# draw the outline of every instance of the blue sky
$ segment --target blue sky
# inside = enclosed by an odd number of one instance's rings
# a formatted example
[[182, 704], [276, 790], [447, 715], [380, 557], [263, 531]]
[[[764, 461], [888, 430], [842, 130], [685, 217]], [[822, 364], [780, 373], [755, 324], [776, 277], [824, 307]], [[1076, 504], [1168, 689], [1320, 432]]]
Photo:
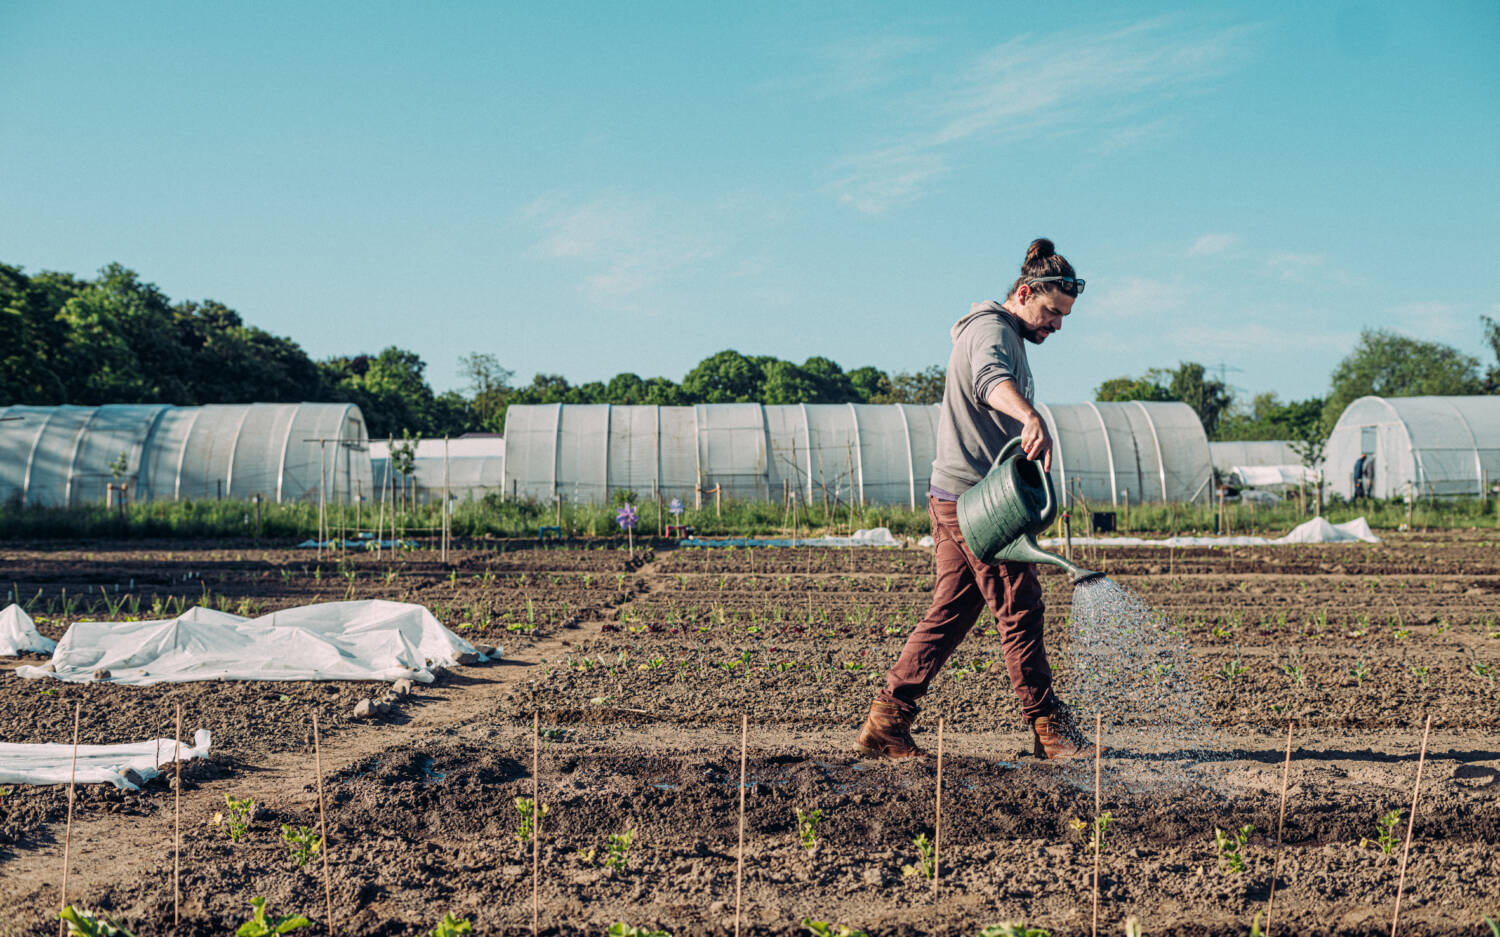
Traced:
[[1500, 23], [1497, 2], [1156, 5], [1149, 4], [887, 3], [744, 5], [689, 3], [79, 3], [6, 0], [0, 17], [0, 261], [85, 275], [118, 260], [178, 299], [216, 298], [319, 357], [399, 345], [421, 353], [438, 388], [459, 387], [458, 356], [492, 352], [523, 381], [542, 371], [584, 382], [627, 370], [675, 378], [720, 348], [910, 371], [947, 360], [949, 324], [974, 300], [1003, 296], [1031, 237], [1046, 234], [1091, 282], [1064, 330], [1031, 354], [1040, 400], [1087, 400], [1102, 379], [1192, 359], [1218, 367], [1246, 394], [1316, 395], [1364, 326], [1450, 343], [1487, 361], [1478, 316], [1500, 316]]

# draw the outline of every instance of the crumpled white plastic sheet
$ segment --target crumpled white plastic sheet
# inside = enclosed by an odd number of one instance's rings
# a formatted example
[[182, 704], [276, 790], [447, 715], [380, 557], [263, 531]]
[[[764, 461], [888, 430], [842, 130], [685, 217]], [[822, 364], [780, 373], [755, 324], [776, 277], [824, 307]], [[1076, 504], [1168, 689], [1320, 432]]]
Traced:
[[21, 606], [13, 603], [0, 612], [0, 656], [14, 656], [23, 651], [42, 653], [51, 653], [55, 650], [57, 642], [42, 636], [37, 630], [33, 620]]
[[[141, 742], [77, 746], [76, 777], [73, 770], [74, 747], [67, 743], [0, 743], [0, 784], [67, 784], [72, 777], [78, 783], [109, 783], [120, 789], [135, 790], [158, 775], [160, 766], [172, 763], [178, 754], [174, 739], [154, 739]], [[208, 729], [198, 729], [190, 745], [184, 741], [180, 754], [183, 761], [208, 757], [212, 735]]]
[[[1254, 546], [1290, 544], [1350, 543], [1355, 542], [1380, 543], [1363, 517], [1339, 524], [1332, 524], [1322, 517], [1316, 517], [1296, 527], [1284, 537], [1274, 539], [1251, 536], [1205, 537], [1173, 537], [1162, 539], [1146, 539], [1130, 537], [1091, 538], [1073, 537], [1072, 545], [1181, 547], [1198, 546]], [[1048, 547], [1063, 546], [1065, 541], [1059, 537], [1037, 541], [1040, 545]]]
[[445, 627], [424, 606], [380, 600], [364, 600], [295, 607], [251, 619], [195, 606], [174, 619], [137, 622], [79, 622], [71, 626], [58, 645], [48, 667], [18, 667], [15, 673], [23, 678], [54, 678], [70, 682], [92, 682], [97, 672], [108, 671], [107, 682], [140, 686], [216, 679], [262, 681], [317, 680], [395, 680], [406, 678], [429, 684], [434, 678], [432, 667], [456, 665], [461, 654], [471, 661], [487, 660], [473, 646]]

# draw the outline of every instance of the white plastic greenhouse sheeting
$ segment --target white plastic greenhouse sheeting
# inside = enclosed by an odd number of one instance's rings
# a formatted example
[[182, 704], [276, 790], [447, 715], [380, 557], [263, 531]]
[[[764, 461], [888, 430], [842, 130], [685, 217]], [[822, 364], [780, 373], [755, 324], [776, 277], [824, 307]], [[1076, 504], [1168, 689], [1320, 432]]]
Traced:
[[0, 743], [0, 782], [43, 785], [76, 783], [109, 783], [120, 789], [135, 790], [158, 775], [160, 767], [180, 757], [183, 761], [208, 757], [212, 735], [207, 729], [198, 729], [191, 744], [184, 743], [179, 753], [174, 739], [155, 739], [139, 742], [77, 746], [75, 773], [73, 745], [64, 743], [21, 744], [17, 743]]
[[1302, 484], [1315, 485], [1317, 480], [1317, 472], [1306, 468], [1298, 464], [1288, 465], [1237, 466], [1231, 468], [1227, 474], [1230, 483], [1253, 488], [1295, 488]]
[[[164, 405], [109, 405], [97, 407], [0, 407], [0, 417], [20, 417], [0, 423], [0, 501], [15, 499], [21, 506], [69, 507], [105, 502], [107, 483], [126, 483], [130, 501], [225, 499], [245, 500], [256, 494], [277, 502], [318, 499], [322, 474], [324, 494], [330, 501], [347, 502], [362, 494], [367, 500], [373, 491], [363, 415], [351, 404], [299, 403], [172, 407]], [[116, 481], [110, 466], [123, 453], [126, 459], [125, 471]]]
[[[785, 488], [812, 502], [922, 505], [925, 500], [936, 450], [937, 405], [795, 405], [724, 404], [675, 407], [553, 404], [513, 406], [508, 412], [504, 471], [506, 494], [547, 502], [557, 494], [570, 501], [599, 504], [620, 488], [699, 505], [700, 490], [721, 486], [724, 498], [779, 501]], [[1052, 473], [1065, 505], [1075, 493], [1093, 503], [1120, 503], [1129, 489], [1131, 501], [1203, 501], [1210, 495], [1212, 472], [1206, 438], [1194, 410], [1181, 403], [1130, 402], [1038, 406], [1056, 441]]]
[[24, 678], [54, 677], [69, 682], [90, 682], [96, 670], [109, 670], [108, 682], [137, 686], [205, 680], [395, 680], [405, 678], [431, 683], [433, 665], [453, 665], [460, 654], [477, 654], [475, 648], [442, 625], [421, 605], [377, 600], [367, 600], [296, 607], [251, 619], [195, 606], [175, 619], [138, 622], [79, 622], [71, 626], [55, 650], [49, 670], [38, 667], [17, 667], [16, 674]]
[[38, 632], [32, 619], [23, 608], [13, 603], [0, 612], [0, 656], [14, 656], [23, 651], [39, 653], [53, 653], [57, 643], [43, 636]]
[[1054, 439], [1052, 478], [1062, 506], [1069, 506], [1076, 497], [1092, 505], [1121, 505], [1128, 489], [1130, 502], [1206, 502], [1211, 494], [1213, 475], [1207, 440], [1197, 413], [1184, 403], [1130, 401], [1060, 405], [1037, 405]]
[[1352, 470], [1361, 452], [1375, 454], [1372, 496], [1384, 498], [1414, 496], [1479, 495], [1485, 484], [1500, 480], [1500, 395], [1460, 397], [1361, 397], [1347, 406], [1333, 429], [1323, 451], [1329, 491], [1349, 499], [1353, 493]]
[[[1076, 537], [1071, 539], [1071, 545], [1185, 547], [1196, 546], [1252, 546], [1296, 544], [1352, 543], [1356, 542], [1375, 543], [1382, 542], [1373, 533], [1364, 517], [1339, 524], [1332, 524], [1322, 517], [1316, 517], [1299, 525], [1283, 537], [1273, 539], [1253, 536], [1197, 537], [1182, 536], [1152, 540], [1129, 537], [1096, 538]], [[1057, 538], [1049, 538], [1037, 542], [1044, 547], [1056, 547], [1064, 545], [1064, 540]]]
[[1287, 441], [1210, 441], [1208, 445], [1213, 467], [1223, 475], [1238, 467], [1301, 465], [1301, 458]]
[[[447, 439], [446, 485], [451, 495], [458, 500], [476, 500], [502, 488], [505, 441], [501, 436], [475, 436]], [[440, 499], [445, 485], [444, 439], [428, 439], [417, 442], [412, 479], [404, 479], [397, 475], [389, 481], [393, 486], [414, 485], [417, 499], [421, 504]], [[387, 439], [370, 442], [370, 451], [375, 501], [379, 500], [385, 490], [391, 442]]]

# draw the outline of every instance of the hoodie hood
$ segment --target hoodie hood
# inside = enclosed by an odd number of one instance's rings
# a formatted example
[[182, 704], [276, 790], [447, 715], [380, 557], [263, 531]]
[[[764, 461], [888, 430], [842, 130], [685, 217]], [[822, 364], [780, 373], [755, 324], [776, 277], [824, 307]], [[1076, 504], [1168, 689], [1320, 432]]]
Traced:
[[1016, 327], [1014, 317], [1009, 311], [1004, 309], [1003, 305], [1000, 301], [991, 300], [971, 304], [970, 311], [956, 322], [949, 331], [953, 341], [957, 342], [963, 331], [971, 324], [982, 317], [995, 317], [1009, 327]]

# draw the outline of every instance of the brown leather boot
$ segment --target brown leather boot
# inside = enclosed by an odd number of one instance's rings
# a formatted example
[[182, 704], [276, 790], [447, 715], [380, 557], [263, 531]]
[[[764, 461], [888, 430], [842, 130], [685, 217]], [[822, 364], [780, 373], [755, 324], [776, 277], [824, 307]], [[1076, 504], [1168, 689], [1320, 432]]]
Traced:
[[[1083, 734], [1077, 726], [1069, 709], [1062, 707], [1051, 714], [1037, 717], [1032, 723], [1034, 742], [1033, 753], [1035, 757], [1047, 759], [1065, 759], [1094, 758], [1096, 748]], [[1100, 755], [1110, 752], [1109, 746], [1101, 746]]]
[[904, 712], [894, 704], [877, 701], [873, 702], [866, 720], [855, 743], [855, 751], [868, 757], [909, 758], [928, 758], [927, 753], [916, 745], [910, 734], [910, 727], [914, 716]]

